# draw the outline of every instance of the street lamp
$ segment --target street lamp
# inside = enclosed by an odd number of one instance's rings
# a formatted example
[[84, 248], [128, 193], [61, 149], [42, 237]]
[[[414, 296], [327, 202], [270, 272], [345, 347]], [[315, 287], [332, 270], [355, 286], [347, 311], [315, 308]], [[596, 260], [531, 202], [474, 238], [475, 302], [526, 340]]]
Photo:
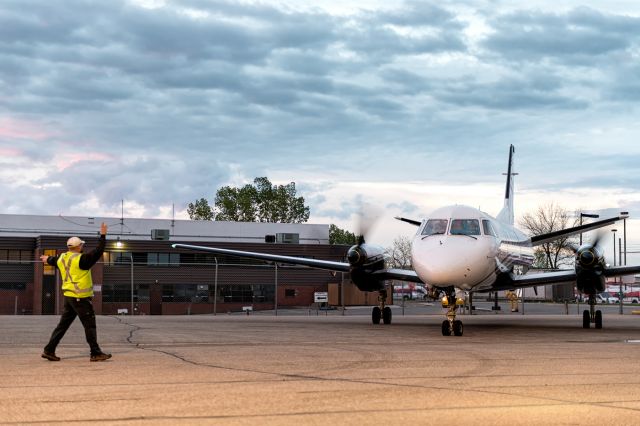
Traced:
[[627, 263], [627, 252], [626, 231], [626, 219], [629, 215], [628, 211], [622, 211], [624, 212], [620, 212], [620, 214], [623, 218], [623, 226], [624, 256], [624, 264], [626, 267]]
[[613, 234], [613, 265], [616, 266], [616, 241], [615, 234], [617, 231], [617, 229], [612, 229], [611, 231]]
[[[580, 226], [582, 226], [583, 222], [583, 217], [594, 218], [599, 218], [599, 214], [592, 214], [584, 213], [580, 212]], [[580, 236], [579, 243], [580, 241], [580, 246], [582, 246], [582, 232], [580, 232]]]

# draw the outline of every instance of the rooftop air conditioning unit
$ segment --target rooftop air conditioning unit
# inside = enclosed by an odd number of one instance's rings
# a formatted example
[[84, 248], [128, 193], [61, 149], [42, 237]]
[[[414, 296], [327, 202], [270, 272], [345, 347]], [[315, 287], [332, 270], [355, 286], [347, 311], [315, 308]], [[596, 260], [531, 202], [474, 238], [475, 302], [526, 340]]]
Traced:
[[152, 229], [151, 232], [151, 239], [154, 240], [169, 240], [170, 238], [170, 230], [166, 229]]

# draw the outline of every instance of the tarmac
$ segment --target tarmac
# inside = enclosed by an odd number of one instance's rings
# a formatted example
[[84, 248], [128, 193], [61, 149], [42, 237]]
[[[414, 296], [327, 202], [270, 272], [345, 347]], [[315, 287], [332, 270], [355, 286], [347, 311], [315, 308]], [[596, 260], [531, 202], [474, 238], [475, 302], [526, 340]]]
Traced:
[[91, 363], [81, 324], [76, 321], [57, 349], [61, 362], [49, 362], [39, 356], [59, 318], [55, 316], [0, 316], [0, 424], [107, 424], [344, 425], [414, 424], [539, 425], [640, 425], [640, 316], [605, 314], [603, 330], [583, 329], [581, 315], [514, 315], [506, 314], [461, 316], [465, 326], [463, 337], [441, 335], [442, 314], [395, 316], [392, 325], [373, 325], [367, 315], [242, 315], [98, 317], [98, 335], [103, 351], [114, 353], [111, 361]]

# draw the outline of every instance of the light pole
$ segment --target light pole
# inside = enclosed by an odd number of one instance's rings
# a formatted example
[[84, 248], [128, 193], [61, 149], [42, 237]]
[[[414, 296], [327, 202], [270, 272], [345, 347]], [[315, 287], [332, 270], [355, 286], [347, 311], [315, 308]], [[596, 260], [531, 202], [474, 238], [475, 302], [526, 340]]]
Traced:
[[[580, 212], [580, 226], [582, 226], [583, 222], [583, 217], [594, 218], [599, 218], [599, 214], [592, 214], [584, 213]], [[580, 232], [579, 243], [581, 247], [582, 244], [582, 232]]]
[[617, 231], [617, 229], [612, 229], [611, 231], [613, 234], [613, 263], [615, 267], [616, 265], [616, 241], [615, 234]]
[[624, 256], [624, 264], [626, 267], [627, 263], [627, 252], [626, 231], [626, 219], [628, 216], [628, 211], [622, 211], [624, 212], [620, 212], [620, 214], [623, 218], [623, 226]]

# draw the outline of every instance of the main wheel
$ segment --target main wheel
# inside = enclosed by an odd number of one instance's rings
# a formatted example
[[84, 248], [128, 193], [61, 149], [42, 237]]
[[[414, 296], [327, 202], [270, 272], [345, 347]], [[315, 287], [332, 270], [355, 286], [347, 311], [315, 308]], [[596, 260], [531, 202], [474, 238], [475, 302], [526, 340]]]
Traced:
[[450, 336], [451, 334], [451, 328], [448, 320], [444, 320], [442, 323], [442, 335], [445, 336]]
[[383, 309], [382, 313], [382, 317], [384, 325], [385, 324], [391, 324], [392, 318], [392, 312], [390, 307], [388, 306], [387, 306]]
[[590, 314], [588, 310], [584, 310], [583, 313], [583, 328], [587, 329], [590, 328]]
[[372, 313], [372, 320], [373, 324], [379, 324], [380, 322], [381, 316], [381, 312], [380, 308], [376, 306], [376, 307], [373, 308]]
[[463, 325], [462, 321], [458, 320], [455, 320], [453, 323], [453, 332], [455, 336], [462, 336], [463, 334]]
[[595, 315], [595, 328], [597, 329], [601, 329], [602, 327], [602, 313], [600, 310], [596, 310]]

